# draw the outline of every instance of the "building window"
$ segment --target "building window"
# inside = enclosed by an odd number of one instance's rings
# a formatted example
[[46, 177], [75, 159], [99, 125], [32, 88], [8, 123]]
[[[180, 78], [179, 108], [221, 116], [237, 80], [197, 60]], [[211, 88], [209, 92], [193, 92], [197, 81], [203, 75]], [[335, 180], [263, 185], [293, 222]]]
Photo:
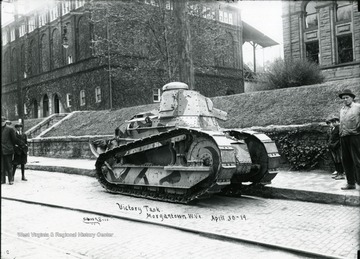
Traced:
[[101, 102], [101, 88], [100, 87], [96, 87], [95, 90], [95, 95], [96, 103]]
[[28, 31], [29, 33], [33, 31], [34, 29], [35, 31], [36, 25], [35, 17], [31, 17], [28, 22]]
[[161, 90], [159, 89], [153, 89], [153, 102], [160, 102], [161, 94]]
[[10, 33], [10, 41], [14, 41], [15, 39], [15, 28], [11, 28]]
[[59, 14], [58, 7], [56, 6], [54, 7], [50, 10], [50, 21], [52, 21], [59, 17]]
[[169, 0], [167, 0], [166, 3], [166, 9], [169, 10], [173, 10], [173, 3]]
[[86, 102], [85, 101], [85, 90], [81, 90], [80, 93], [80, 105], [83, 106], [84, 106]]
[[46, 24], [46, 13], [42, 13], [44, 14], [39, 15], [39, 27], [40, 27]]
[[7, 44], [8, 42], [8, 36], [7, 31], [4, 31], [3, 35], [2, 33], [2, 44], [3, 46]]
[[352, 35], [344, 35], [346, 36], [341, 36], [337, 37], [338, 57], [338, 63], [344, 63], [353, 61], [353, 54], [352, 39]]
[[85, 4], [85, 0], [76, 0], [75, 3], [75, 8], [78, 8], [84, 5]]
[[319, 46], [318, 41], [314, 41], [316, 42], [310, 42], [306, 43], [306, 57], [309, 61], [314, 62], [318, 64], [319, 64]]
[[68, 60], [68, 64], [72, 64], [73, 63], [73, 59], [71, 55], [69, 55], [68, 58], [67, 62]]
[[223, 20], [224, 12], [223, 11], [219, 11], [219, 21], [222, 22], [223, 22], [224, 18]]
[[231, 24], [233, 24], [233, 13], [229, 13], [229, 19], [228, 23]]
[[68, 93], [66, 96], [67, 107], [72, 107], [72, 95]]
[[352, 5], [350, 1], [337, 1], [336, 8], [336, 20], [337, 22], [344, 21], [351, 21], [351, 19]]
[[63, 2], [62, 3], [62, 15], [66, 14], [70, 12], [71, 2], [69, 1], [65, 1]]
[[316, 4], [315, 1], [312, 1], [308, 2], [305, 8], [305, 24], [306, 28], [314, 28], [318, 26], [318, 22], [316, 9], [315, 8]]
[[224, 17], [222, 18], [224, 18], [223, 22], [226, 23], [228, 23], [229, 19], [228, 21], [228, 13], [226, 12], [224, 12]]
[[20, 25], [19, 28], [19, 37], [21, 37], [25, 35], [26, 31], [26, 27], [25, 23], [24, 23]]

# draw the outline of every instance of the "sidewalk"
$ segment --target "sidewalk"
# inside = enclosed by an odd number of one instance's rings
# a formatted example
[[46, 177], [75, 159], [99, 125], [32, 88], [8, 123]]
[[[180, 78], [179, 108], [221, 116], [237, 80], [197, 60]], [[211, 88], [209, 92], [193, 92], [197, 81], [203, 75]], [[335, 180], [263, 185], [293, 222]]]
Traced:
[[[360, 189], [358, 184], [356, 190], [341, 190], [341, 187], [346, 184], [346, 180], [333, 180], [330, 172], [320, 170], [306, 171], [290, 171], [280, 170], [277, 176], [272, 180], [272, 184], [264, 186], [256, 186], [244, 190], [244, 194], [249, 195], [271, 198], [287, 199], [323, 203], [356, 206], [360, 206]], [[67, 159], [29, 156], [28, 159], [27, 169], [67, 173], [72, 174], [85, 175], [95, 177], [95, 160], [79, 159]]]

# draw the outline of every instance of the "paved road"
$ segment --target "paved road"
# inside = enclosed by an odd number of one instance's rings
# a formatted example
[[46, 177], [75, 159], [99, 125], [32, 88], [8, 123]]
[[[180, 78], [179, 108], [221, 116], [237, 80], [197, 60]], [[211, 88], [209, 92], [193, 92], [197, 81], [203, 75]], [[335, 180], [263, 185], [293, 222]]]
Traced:
[[[176, 230], [148, 224], [144, 224], [90, 214], [85, 214], [80, 212], [29, 204], [13, 201], [3, 200], [2, 204], [3, 218], [2, 237], [2, 253], [1, 258], [109, 258], [199, 258], [262, 258], [266, 257], [275, 258], [302, 258], [285, 252], [271, 250], [253, 245], [236, 243], [217, 240]], [[94, 218], [102, 220], [94, 224], [84, 223], [84, 217], [90, 219]]]
[[[239, 199], [216, 196], [206, 200], [201, 201], [194, 205], [183, 205], [160, 202], [106, 193], [94, 178], [84, 176], [38, 171], [29, 171], [27, 174], [28, 182], [22, 182], [17, 178], [14, 185], [2, 185], [2, 196], [24, 199], [28, 199], [70, 207], [86, 209], [126, 217], [141, 219], [151, 222], [158, 222], [175, 226], [199, 230], [242, 238], [248, 238], [262, 242], [270, 243], [347, 258], [356, 258], [356, 253], [359, 248], [359, 218], [360, 212], [358, 207], [352, 207], [283, 200], [275, 200], [247, 197]], [[57, 221], [60, 217], [56, 214], [52, 220]], [[139, 236], [143, 235], [145, 231], [140, 231]], [[192, 219], [188, 214], [194, 215]], [[133, 231], [138, 231], [134, 226]]]

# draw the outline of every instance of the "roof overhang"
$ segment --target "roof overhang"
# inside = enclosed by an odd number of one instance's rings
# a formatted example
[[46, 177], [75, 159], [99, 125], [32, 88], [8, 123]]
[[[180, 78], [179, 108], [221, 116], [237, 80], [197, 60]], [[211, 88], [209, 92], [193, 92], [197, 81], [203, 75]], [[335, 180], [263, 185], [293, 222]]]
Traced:
[[280, 44], [275, 41], [261, 32], [250, 25], [243, 21], [242, 20], [243, 30], [243, 41], [246, 42], [253, 42], [259, 45], [264, 48], [274, 46]]

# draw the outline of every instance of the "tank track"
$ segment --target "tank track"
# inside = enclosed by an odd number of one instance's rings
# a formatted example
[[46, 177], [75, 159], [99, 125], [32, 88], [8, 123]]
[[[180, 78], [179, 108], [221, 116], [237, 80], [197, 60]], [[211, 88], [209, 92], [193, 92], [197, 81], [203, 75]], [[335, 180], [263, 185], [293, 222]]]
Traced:
[[191, 129], [178, 128], [169, 131], [131, 142], [125, 145], [117, 147], [104, 153], [100, 154], [96, 162], [96, 175], [99, 182], [108, 192], [113, 193], [162, 201], [187, 204], [196, 199], [207, 197], [211, 191], [218, 188], [216, 182], [218, 178], [220, 170], [217, 170], [211, 182], [204, 188], [192, 187], [184, 194], [168, 193], [167, 190], [176, 190], [176, 188], [164, 187], [157, 187], [163, 190], [160, 192], [151, 190], [152, 186], [147, 187], [132, 185], [111, 184], [105, 178], [102, 172], [102, 167], [108, 159], [109, 159], [120, 153], [124, 153], [131, 149], [155, 142], [161, 142], [176, 136], [184, 134], [188, 135], [190, 134], [204, 137], [212, 139], [216, 143], [209, 134], [199, 131]]

